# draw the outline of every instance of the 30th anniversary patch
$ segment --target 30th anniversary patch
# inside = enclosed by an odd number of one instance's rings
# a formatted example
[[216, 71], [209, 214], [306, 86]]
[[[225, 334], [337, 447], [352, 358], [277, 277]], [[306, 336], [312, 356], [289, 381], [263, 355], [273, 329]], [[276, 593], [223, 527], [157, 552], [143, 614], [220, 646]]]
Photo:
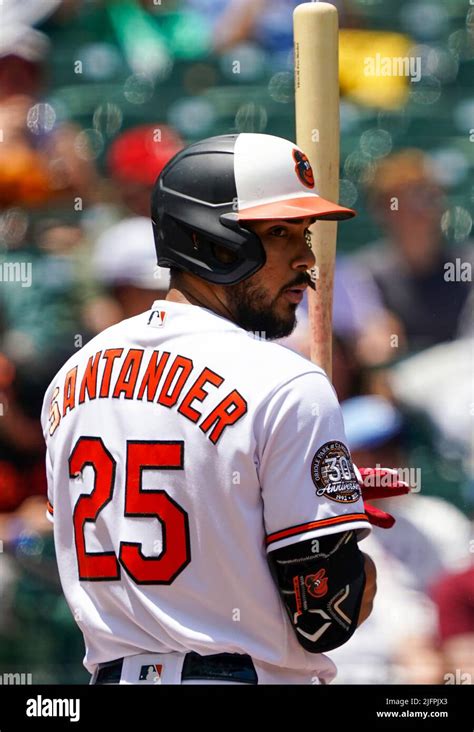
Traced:
[[316, 488], [316, 496], [325, 497], [339, 503], [355, 503], [360, 497], [360, 489], [349, 452], [346, 446], [341, 441], [331, 441], [322, 445], [315, 454], [311, 466], [311, 475]]

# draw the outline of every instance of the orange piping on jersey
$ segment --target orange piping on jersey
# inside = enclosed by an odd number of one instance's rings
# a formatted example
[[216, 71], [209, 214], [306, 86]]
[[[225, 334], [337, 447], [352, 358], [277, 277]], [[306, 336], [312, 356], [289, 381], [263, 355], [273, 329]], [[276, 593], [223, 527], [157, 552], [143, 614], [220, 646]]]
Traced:
[[47, 510], [49, 514], [54, 515], [54, 509], [52, 505], [48, 500], [47, 503]]
[[364, 521], [368, 522], [367, 515], [363, 512], [358, 514], [350, 514], [338, 516], [329, 519], [325, 519], [295, 526], [269, 535], [266, 539], [266, 544], [268, 545], [278, 540], [306, 532], [314, 529], [321, 528], [338, 524], [351, 523], [357, 521]]

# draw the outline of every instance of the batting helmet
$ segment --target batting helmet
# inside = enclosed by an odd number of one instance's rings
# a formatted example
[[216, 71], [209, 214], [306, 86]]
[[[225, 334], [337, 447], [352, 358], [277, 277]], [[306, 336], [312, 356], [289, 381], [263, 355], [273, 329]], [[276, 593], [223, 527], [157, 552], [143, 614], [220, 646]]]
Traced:
[[[216, 136], [195, 143], [178, 152], [167, 164], [156, 181], [152, 195], [152, 218], [158, 262], [161, 267], [175, 267], [193, 273], [210, 282], [227, 285], [238, 283], [258, 271], [266, 262], [265, 252], [259, 237], [245, 226], [245, 221], [300, 218], [310, 216], [328, 220], [346, 219], [355, 215], [354, 211], [324, 199], [316, 193], [313, 172], [307, 157], [299, 147], [285, 139], [265, 134], [241, 133]], [[215, 247], [216, 243], [230, 252], [228, 263], [216, 256]]]

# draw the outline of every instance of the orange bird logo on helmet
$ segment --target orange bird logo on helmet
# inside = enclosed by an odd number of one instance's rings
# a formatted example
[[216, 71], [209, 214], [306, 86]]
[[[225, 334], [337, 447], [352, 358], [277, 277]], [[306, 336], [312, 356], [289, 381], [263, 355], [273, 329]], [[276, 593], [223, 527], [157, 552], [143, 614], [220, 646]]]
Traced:
[[293, 151], [293, 158], [295, 162], [295, 171], [299, 179], [307, 188], [314, 188], [314, 177], [311, 165], [306, 154], [295, 148]]

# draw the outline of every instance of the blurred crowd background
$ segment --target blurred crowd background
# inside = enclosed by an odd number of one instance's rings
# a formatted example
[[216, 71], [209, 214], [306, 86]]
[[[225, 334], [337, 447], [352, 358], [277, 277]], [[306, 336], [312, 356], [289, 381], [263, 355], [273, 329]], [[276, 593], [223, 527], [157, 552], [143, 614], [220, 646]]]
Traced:
[[[230, 132], [264, 132], [294, 139], [292, 32], [292, 0], [2, 0], [0, 26], [0, 672], [32, 673], [34, 683], [88, 683], [89, 676], [82, 667], [83, 639], [62, 596], [55, 563], [51, 524], [45, 520], [44, 445], [38, 416], [46, 386], [68, 356], [107, 326], [144, 310], [167, 292], [167, 272], [156, 267], [149, 215], [149, 192], [164, 163], [182, 146], [203, 137]], [[343, 407], [347, 436], [356, 464], [393, 466], [407, 471], [413, 493], [390, 503], [398, 524], [390, 531], [375, 529], [362, 548], [377, 562], [379, 589], [373, 614], [346, 645], [330, 654], [340, 668], [337, 683], [471, 683], [474, 675], [474, 544], [473, 371], [472, 216], [474, 197], [474, 6], [465, 0], [340, 0], [341, 155], [340, 203], [356, 208], [359, 217], [339, 227], [334, 316], [334, 384]], [[369, 74], [367, 56], [417, 58], [413, 76]], [[301, 304], [298, 328], [284, 344], [308, 356], [307, 308]]]

